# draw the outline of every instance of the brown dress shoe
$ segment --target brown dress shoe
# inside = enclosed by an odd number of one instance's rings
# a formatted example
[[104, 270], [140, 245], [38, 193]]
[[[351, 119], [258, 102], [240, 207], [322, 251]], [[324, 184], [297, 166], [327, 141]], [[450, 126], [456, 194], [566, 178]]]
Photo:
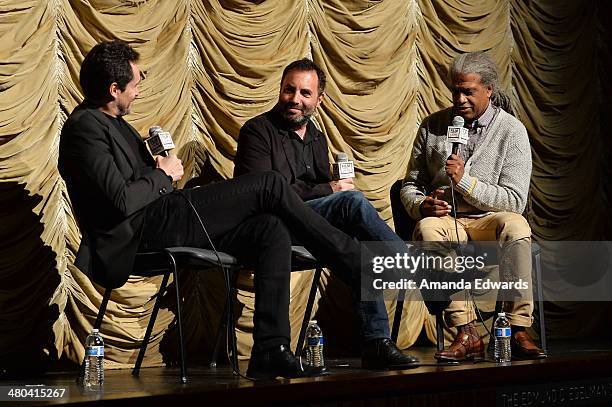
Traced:
[[461, 361], [475, 358], [480, 359], [484, 358], [484, 345], [473, 323], [468, 324], [460, 327], [457, 335], [448, 350], [439, 351], [433, 356], [440, 361]]
[[511, 355], [513, 359], [523, 360], [528, 359], [539, 359], [547, 357], [546, 353], [536, 345], [532, 339], [526, 331], [520, 331], [514, 333], [511, 337]]

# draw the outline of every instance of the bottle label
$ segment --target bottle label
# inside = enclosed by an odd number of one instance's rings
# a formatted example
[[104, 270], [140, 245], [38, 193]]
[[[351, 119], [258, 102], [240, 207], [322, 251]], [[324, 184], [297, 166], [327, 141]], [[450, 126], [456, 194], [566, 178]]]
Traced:
[[495, 337], [510, 337], [511, 335], [511, 329], [510, 327], [506, 327], [504, 328], [495, 328]]
[[104, 347], [102, 346], [91, 346], [86, 348], [86, 356], [101, 357], [105, 356], [104, 355]]
[[323, 336], [315, 336], [311, 337], [308, 337], [307, 340], [307, 345], [310, 346], [323, 345], [324, 343]]

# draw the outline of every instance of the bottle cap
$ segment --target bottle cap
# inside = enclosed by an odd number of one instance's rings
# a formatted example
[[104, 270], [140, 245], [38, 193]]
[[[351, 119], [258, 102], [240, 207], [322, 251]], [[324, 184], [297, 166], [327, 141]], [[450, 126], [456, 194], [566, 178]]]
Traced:
[[498, 313], [498, 317], [499, 315], [500, 317], [503, 316], [505, 317], [505, 312], [502, 312]]
[[317, 320], [311, 320], [310, 319], [309, 324], [317, 324]]
[[99, 331], [99, 329], [95, 329], [95, 328], [91, 331], [94, 333], [98, 333]]

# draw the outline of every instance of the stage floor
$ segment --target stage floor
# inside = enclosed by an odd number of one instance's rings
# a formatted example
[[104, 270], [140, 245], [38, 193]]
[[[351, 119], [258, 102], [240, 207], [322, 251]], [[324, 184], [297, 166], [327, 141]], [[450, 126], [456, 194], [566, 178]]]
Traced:
[[[104, 391], [99, 393], [84, 393], [75, 383], [75, 372], [53, 372], [34, 379], [2, 381], [0, 385], [4, 390], [0, 405], [39, 405], [43, 404], [84, 405], [131, 405], [145, 402], [147, 406], [158, 405], [215, 405], [268, 406], [272, 405], [361, 406], [447, 406], [552, 406], [569, 405], [603, 406], [612, 405], [612, 374], [610, 370], [612, 359], [612, 342], [587, 343], [553, 342], [549, 348], [549, 358], [536, 361], [513, 361], [510, 366], [497, 366], [494, 362], [464, 363], [457, 366], [439, 366], [433, 357], [434, 347], [416, 347], [408, 351], [421, 359], [422, 367], [400, 371], [372, 371], [359, 369], [360, 359], [333, 359], [326, 361], [333, 374], [324, 377], [254, 382], [232, 375], [230, 367], [224, 366], [213, 369], [206, 367], [189, 367], [189, 384], [179, 384], [178, 368], [143, 368], [139, 378], [132, 377], [130, 370], [107, 370]], [[63, 397], [51, 398], [45, 401], [20, 401], [17, 397], [6, 401], [6, 388], [27, 389], [45, 389], [52, 385], [67, 389]], [[245, 373], [247, 362], [240, 362], [241, 372]]]

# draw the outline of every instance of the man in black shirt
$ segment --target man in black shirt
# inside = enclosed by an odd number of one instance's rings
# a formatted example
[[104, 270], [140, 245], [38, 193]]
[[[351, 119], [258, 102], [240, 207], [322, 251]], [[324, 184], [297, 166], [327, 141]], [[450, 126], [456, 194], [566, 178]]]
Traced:
[[[323, 99], [326, 79], [323, 71], [310, 59], [302, 59], [291, 63], [284, 69], [278, 101], [273, 109], [247, 121], [240, 132], [234, 172], [235, 176], [262, 171], [274, 170], [283, 176], [294, 190], [304, 201], [306, 205], [321, 215], [335, 227], [362, 242], [385, 242], [374, 245], [378, 248], [387, 247], [387, 253], [403, 253], [407, 251], [406, 245], [379, 216], [375, 209], [361, 192], [355, 190], [352, 178], [332, 180], [326, 136], [309, 120]], [[350, 282], [360, 324], [362, 340], [362, 366], [367, 367], [387, 367], [413, 365], [417, 362], [416, 358], [402, 354], [390, 339], [388, 317], [382, 297], [375, 301], [359, 301], [360, 277], [354, 275]]]

